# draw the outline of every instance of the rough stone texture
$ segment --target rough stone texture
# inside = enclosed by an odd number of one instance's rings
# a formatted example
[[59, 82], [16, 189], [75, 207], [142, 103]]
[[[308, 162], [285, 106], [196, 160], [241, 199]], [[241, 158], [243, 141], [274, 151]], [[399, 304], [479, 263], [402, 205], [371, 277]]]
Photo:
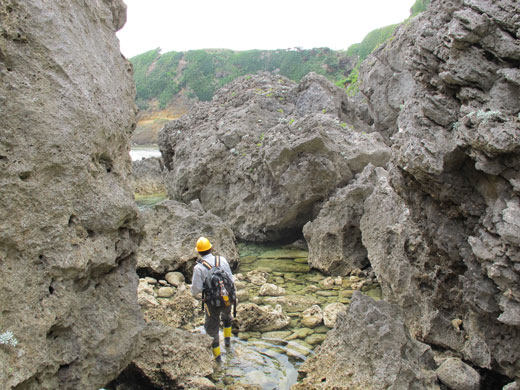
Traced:
[[313, 305], [307, 309], [302, 312], [302, 317], [301, 322], [302, 326], [306, 327], [311, 328], [315, 327], [319, 325], [323, 322], [323, 313], [321, 307], [317, 305]]
[[207, 237], [212, 244], [214, 253], [223, 256], [234, 266], [238, 263], [238, 252], [235, 245], [235, 237], [230, 228], [212, 213], [203, 211], [196, 207], [171, 200], [166, 200], [149, 209], [142, 211], [141, 216], [145, 223], [145, 236], [140, 246], [138, 256], [138, 269], [145, 269], [149, 272], [164, 274], [170, 271], [180, 270], [186, 275], [191, 274], [198, 255], [195, 249], [196, 240], [201, 236]]
[[[380, 46], [363, 64], [360, 72], [361, 90], [367, 99], [375, 130], [381, 132], [393, 149], [393, 163], [389, 167], [388, 180], [380, 180], [364, 206], [365, 213], [361, 221], [362, 240], [367, 249], [369, 259], [383, 288], [384, 298], [404, 308], [408, 324], [415, 337], [442, 348], [458, 351], [466, 361], [511, 377], [520, 377], [520, 255], [519, 247], [520, 193], [520, 87], [518, 82], [520, 51], [520, 5], [517, 1], [463, 0], [440, 0], [432, 2], [428, 11], [400, 27], [392, 40]], [[455, 318], [462, 321], [459, 326], [452, 325]]]
[[260, 331], [264, 332], [282, 329], [290, 323], [290, 318], [283, 311], [281, 305], [276, 305], [274, 308], [268, 305], [264, 306], [259, 306], [253, 303], [244, 303], [237, 306], [237, 315], [235, 321], [240, 331]]
[[116, 376], [131, 360], [143, 322], [136, 296], [138, 279], [135, 270], [136, 249], [140, 232], [130, 183], [131, 168], [129, 140], [135, 121], [134, 89], [130, 65], [121, 55], [115, 33], [124, 23], [126, 16], [124, 4], [120, 0], [51, 2], [40, 0], [5, 0], [0, 3], [0, 103], [2, 115], [0, 134], [0, 297], [1, 306], [0, 332], [11, 330], [19, 342], [15, 349], [0, 348], [0, 382], [4, 389], [98, 389]]
[[307, 223], [303, 229], [304, 236], [308, 243], [309, 251], [309, 265], [329, 275], [347, 275], [355, 269], [363, 268], [369, 264], [366, 250], [361, 241], [360, 219], [364, 212], [364, 201], [372, 192], [378, 175], [384, 174], [384, 171], [369, 164], [349, 185], [343, 188], [336, 190], [322, 206], [317, 217], [312, 221]]
[[158, 321], [173, 328], [177, 328], [192, 322], [197, 316], [202, 309], [199, 301], [192, 297], [190, 290], [190, 286], [184, 284], [174, 291], [174, 295], [170, 298], [164, 299], [158, 298], [158, 293], [152, 289], [151, 293], [145, 289], [140, 289], [138, 292], [139, 302], [144, 313], [144, 317], [147, 322]]
[[229, 224], [238, 238], [254, 241], [275, 240], [299, 235], [304, 224], [312, 218], [313, 208], [317, 203], [327, 198], [334, 189], [344, 186], [369, 163], [379, 167], [388, 161], [390, 153], [378, 133], [368, 134], [347, 124], [347, 115], [344, 111], [342, 103], [348, 96], [320, 75], [309, 74], [298, 85], [283, 77], [266, 73], [239, 78], [218, 91], [211, 102], [195, 105], [185, 117], [166, 125], [161, 132], [159, 145], [168, 171], [166, 185], [171, 198], [186, 202], [199, 199], [204, 209], [213, 212]]
[[277, 296], [284, 295], [286, 294], [286, 290], [282, 287], [270, 283], [266, 283], [261, 286], [261, 287], [258, 294], [261, 296]]
[[324, 307], [323, 312], [323, 319], [324, 325], [330, 328], [334, 327], [336, 323], [338, 314], [345, 311], [347, 308], [347, 306], [340, 302], [334, 302]]
[[449, 358], [441, 364], [441, 365], [436, 371], [439, 380], [451, 389], [454, 390], [480, 390], [480, 376], [478, 372], [457, 358]]
[[132, 161], [133, 184], [135, 193], [142, 195], [148, 195], [167, 192], [164, 182], [164, 166], [162, 158], [152, 157], [150, 158], [144, 158], [140, 160]]
[[183, 274], [179, 272], [170, 272], [165, 275], [165, 277], [166, 281], [170, 284], [176, 287], [180, 286], [181, 285], [185, 282], [185, 278]]
[[140, 351], [138, 355], [129, 366], [111, 386], [119, 390], [132, 388], [145, 380], [150, 388], [160, 388], [165, 390], [188, 389], [207, 389], [209, 384], [203, 378], [213, 373], [215, 363], [209, 346], [211, 342], [209, 336], [198, 334], [193, 334], [183, 330], [173, 328], [157, 322], [148, 324], [142, 334], [140, 344]]
[[356, 291], [347, 312], [339, 313], [336, 327], [330, 331], [326, 339], [313, 356], [309, 357], [299, 370], [304, 376], [302, 383], [292, 386], [293, 390], [335, 390], [418, 389], [439, 389], [435, 372], [435, 364], [430, 347], [412, 339], [405, 324], [403, 315], [398, 306], [382, 301], [376, 301]]

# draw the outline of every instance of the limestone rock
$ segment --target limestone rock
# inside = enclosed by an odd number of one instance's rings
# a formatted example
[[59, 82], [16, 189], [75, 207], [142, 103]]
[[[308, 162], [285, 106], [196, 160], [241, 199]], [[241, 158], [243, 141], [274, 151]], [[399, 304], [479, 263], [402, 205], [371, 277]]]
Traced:
[[309, 328], [313, 328], [323, 323], [323, 313], [320, 306], [314, 305], [302, 312], [302, 317], [301, 321], [301, 325]]
[[176, 201], [165, 200], [151, 208], [141, 212], [145, 225], [145, 236], [139, 248], [138, 261], [138, 267], [147, 270], [163, 274], [169, 271], [182, 270], [185, 274], [190, 274], [198, 255], [195, 249], [195, 243], [201, 235], [209, 238], [213, 246], [214, 253], [224, 256], [233, 267], [238, 261], [238, 254], [233, 233], [228, 226], [213, 214], [204, 212]]
[[281, 76], [267, 73], [239, 78], [217, 91], [212, 101], [196, 105], [181, 119], [169, 123], [160, 131], [159, 144], [168, 171], [166, 184], [170, 197], [185, 202], [199, 199], [204, 209], [212, 212], [229, 224], [238, 238], [254, 241], [268, 241], [297, 235], [312, 213], [314, 205], [323, 200], [337, 187], [342, 187], [369, 163], [380, 167], [387, 162], [390, 154], [380, 135], [365, 133], [363, 128], [355, 130], [348, 126], [344, 102], [348, 99], [346, 94], [323, 77], [313, 74], [305, 76], [299, 85]]
[[133, 180], [134, 190], [136, 194], [144, 195], [148, 195], [166, 192], [164, 181], [164, 165], [161, 158], [153, 157], [149, 158], [144, 158], [140, 160], [133, 161], [132, 164]]
[[286, 293], [285, 289], [274, 284], [268, 283], [264, 283], [261, 287], [259, 291], [259, 295], [262, 296], [278, 296], [285, 295]]
[[0, 134], [0, 293], [1, 310], [0, 331], [11, 330], [19, 342], [12, 350], [0, 349], [0, 381], [2, 388], [51, 389], [98, 389], [113, 379], [133, 357], [138, 334], [144, 325], [136, 294], [138, 280], [135, 270], [136, 253], [141, 229], [130, 183], [131, 165], [129, 154], [129, 140], [135, 120], [135, 91], [130, 65], [121, 54], [115, 31], [121, 27], [126, 17], [124, 4], [121, 0], [49, 2], [42, 0], [4, 0], [0, 4], [0, 101], [2, 115]]
[[480, 374], [470, 366], [466, 364], [459, 359], [455, 358], [449, 358], [441, 364], [441, 365], [436, 371], [438, 377], [440, 381], [453, 390], [480, 390]]
[[267, 272], [259, 270], [252, 270], [254, 271], [249, 271], [246, 275], [247, 280], [249, 280], [252, 284], [260, 286], [264, 285], [267, 281], [269, 277], [269, 275]]
[[236, 321], [241, 332], [249, 330], [267, 332], [282, 329], [290, 323], [290, 319], [283, 311], [281, 306], [277, 304], [274, 308], [271, 306], [259, 306], [253, 303], [238, 304]]
[[[131, 384], [134, 377], [146, 378], [152, 386], [167, 389], [172, 388], [172, 385], [183, 386], [193, 381], [194, 378], [202, 378], [213, 373], [213, 360], [209, 346], [211, 341], [207, 335], [193, 334], [183, 330], [173, 328], [153, 321], [145, 329], [141, 337], [140, 352], [130, 365], [112, 385], [117, 386], [126, 383]], [[197, 379], [195, 383], [207, 383]], [[197, 389], [202, 387], [188, 387]]]
[[332, 328], [335, 326], [338, 314], [345, 311], [348, 307], [342, 303], [338, 302], [333, 303], [329, 304], [323, 309], [323, 319], [324, 325], [330, 328]]
[[369, 164], [355, 180], [345, 187], [335, 191], [324, 204], [321, 208], [318, 215], [312, 222], [308, 222], [302, 230], [309, 246], [309, 265], [329, 275], [348, 275], [352, 270], [365, 267], [368, 263], [366, 250], [361, 241], [361, 232], [359, 224], [364, 211], [364, 200], [372, 193], [378, 175], [384, 174]]
[[[520, 248], [518, 223], [520, 195], [520, 149], [518, 139], [520, 131], [520, 87], [518, 83], [519, 28], [518, 17], [520, 9], [517, 1], [433, 1], [427, 11], [398, 28], [393, 38], [374, 51], [360, 67], [360, 91], [367, 100], [374, 130], [382, 133], [393, 152], [387, 179], [378, 180], [376, 187], [364, 204], [364, 213], [360, 223], [363, 242], [386, 299], [405, 308], [406, 321], [414, 337], [436, 346], [457, 351], [465, 360], [476, 366], [496, 371], [511, 378], [520, 377], [519, 367], [511, 362], [520, 360], [520, 350], [513, 346], [520, 345], [520, 270], [518, 263]], [[457, 329], [451, 322], [459, 318], [464, 325]]]
[[298, 370], [305, 376], [302, 382], [293, 386], [294, 390], [334, 389], [338, 390], [357, 389], [381, 389], [392, 388], [399, 389], [414, 388], [438, 390], [437, 378], [433, 370], [435, 366], [430, 347], [412, 339], [404, 323], [403, 315], [398, 307], [383, 301], [376, 301], [356, 291], [348, 312], [339, 314], [336, 326], [317, 350], [315, 355], [310, 356]]
[[185, 278], [183, 274], [179, 272], [170, 272], [165, 275], [165, 277], [166, 281], [171, 285], [177, 287], [181, 285], [185, 282]]
[[163, 298], [168, 298], [174, 295], [175, 291], [172, 287], [161, 287], [158, 289], [157, 296]]

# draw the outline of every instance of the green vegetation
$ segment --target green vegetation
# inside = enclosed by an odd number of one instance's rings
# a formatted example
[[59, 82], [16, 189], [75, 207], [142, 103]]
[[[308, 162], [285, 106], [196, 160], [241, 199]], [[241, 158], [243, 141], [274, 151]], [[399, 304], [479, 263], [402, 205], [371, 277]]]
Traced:
[[412, 17], [426, 10], [428, 5], [430, 4], [431, 0], [416, 0], [413, 6], [411, 7], [410, 12]]
[[[284, 50], [251, 50], [237, 52], [223, 49], [199, 50], [184, 52], [170, 52], [161, 54], [159, 48], [141, 54], [130, 59], [133, 65], [137, 93], [136, 103], [140, 109], [147, 109], [152, 100], [158, 101], [160, 110], [165, 108], [179, 92], [184, 91], [188, 97], [195, 97], [202, 101], [210, 101], [216, 90], [238, 77], [262, 71], [271, 71], [278, 70], [281, 75], [297, 82], [309, 72], [315, 72], [325, 76], [337, 85], [346, 88], [349, 94], [354, 95], [358, 89], [359, 65], [376, 47], [392, 37], [397, 25], [391, 25], [370, 31], [360, 43], [353, 44], [345, 51], [334, 51], [327, 48], [320, 48], [305, 50], [297, 48]], [[415, 16], [426, 9], [431, 0], [416, 0], [410, 10], [411, 17]], [[353, 70], [352, 63], [357, 63]]]
[[170, 52], [163, 54], [157, 49], [141, 54], [130, 59], [134, 68], [134, 76], [137, 92], [136, 104], [142, 109], [146, 109], [153, 98], [158, 100], [160, 109], [164, 108], [180, 90], [185, 90], [190, 97], [196, 97], [202, 101], [210, 101], [217, 89], [238, 77], [261, 71], [273, 71], [278, 69], [280, 74], [298, 82], [303, 76], [312, 71], [325, 76], [335, 82], [345, 77], [351, 69], [352, 60], [343, 52], [334, 51], [327, 48], [319, 48], [307, 50], [294, 49], [270, 51], [260, 50], [253, 50], [237, 52], [229, 50], [199, 50], [184, 52]]

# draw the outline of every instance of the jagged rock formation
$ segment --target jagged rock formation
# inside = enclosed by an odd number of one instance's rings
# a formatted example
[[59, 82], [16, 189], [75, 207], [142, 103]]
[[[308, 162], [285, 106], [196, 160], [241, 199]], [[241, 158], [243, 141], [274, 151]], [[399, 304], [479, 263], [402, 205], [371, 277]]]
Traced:
[[134, 189], [135, 193], [141, 195], [149, 195], [167, 192], [164, 183], [164, 166], [162, 158], [152, 157], [150, 158], [145, 158], [138, 160], [132, 162], [132, 166]]
[[365, 213], [361, 219], [362, 238], [370, 261], [382, 285], [384, 297], [402, 307], [413, 336], [436, 347], [451, 350], [476, 367], [489, 369], [512, 378], [520, 378], [520, 239], [520, 118], [520, 5], [515, 1], [463, 0], [446, 1], [433, 1], [430, 10], [400, 28], [394, 38], [375, 51], [362, 66], [360, 74], [362, 92], [367, 98], [375, 130], [383, 134], [394, 153], [387, 180], [380, 180], [364, 206]]
[[303, 382], [293, 386], [294, 390], [332, 389], [337, 390], [386, 389], [419, 389], [438, 390], [437, 377], [434, 371], [436, 367], [430, 347], [413, 339], [404, 324], [404, 317], [399, 307], [383, 301], [376, 302], [373, 299], [356, 292], [347, 312], [339, 313], [336, 327], [328, 334], [327, 338], [315, 354], [308, 359], [299, 370], [304, 376]]
[[144, 324], [136, 299], [137, 276], [135, 272], [136, 250], [140, 232], [130, 181], [129, 139], [135, 119], [134, 90], [130, 65], [121, 55], [115, 33], [124, 23], [127, 10], [121, 0], [108, 0], [88, 4], [82, 1], [52, 2], [40, 0], [5, 0], [0, 3], [0, 103], [2, 109], [2, 126], [0, 130], [0, 283], [0, 332], [11, 331], [18, 341], [17, 347], [0, 345], [0, 381], [2, 389], [97, 389], [113, 379], [132, 359], [138, 334]]
[[196, 240], [201, 236], [208, 237], [212, 244], [214, 253], [225, 257], [234, 269], [238, 263], [238, 252], [235, 245], [235, 237], [230, 228], [211, 212], [206, 212], [196, 203], [187, 205], [171, 200], [165, 200], [150, 209], [142, 211], [141, 216], [145, 224], [144, 228], [145, 234], [138, 251], [138, 270], [142, 270], [149, 274], [163, 275], [170, 271], [180, 270], [185, 273], [190, 275], [198, 255], [195, 248]]
[[337, 188], [344, 186], [369, 163], [378, 166], [386, 164], [390, 154], [378, 133], [367, 134], [360, 129], [355, 130], [347, 125], [348, 114], [345, 110], [346, 95], [323, 77], [311, 73], [297, 85], [285, 78], [266, 73], [256, 75], [239, 78], [217, 92], [212, 102], [198, 104], [184, 117], [165, 126], [160, 134], [160, 148], [168, 171], [166, 184], [170, 197], [185, 202], [199, 199], [204, 209], [213, 212], [229, 224], [238, 238], [256, 241], [274, 240], [299, 236], [304, 224], [312, 218], [314, 205], [326, 199]]
[[116, 390], [129, 390], [159, 388], [166, 390], [184, 389], [203, 390], [215, 387], [206, 377], [213, 372], [214, 360], [208, 345], [211, 341], [208, 335], [192, 334], [184, 330], [171, 328], [158, 322], [150, 322], [145, 328], [140, 338], [139, 353], [133, 361], [110, 387]]
[[347, 275], [355, 269], [362, 269], [368, 265], [367, 251], [362, 242], [362, 236], [360, 228], [360, 220], [364, 213], [364, 202], [372, 192], [379, 176], [384, 176], [386, 172], [381, 168], [375, 169], [370, 163], [349, 185], [335, 191], [323, 205], [315, 219], [304, 226], [303, 232], [309, 246], [309, 265], [329, 275]]

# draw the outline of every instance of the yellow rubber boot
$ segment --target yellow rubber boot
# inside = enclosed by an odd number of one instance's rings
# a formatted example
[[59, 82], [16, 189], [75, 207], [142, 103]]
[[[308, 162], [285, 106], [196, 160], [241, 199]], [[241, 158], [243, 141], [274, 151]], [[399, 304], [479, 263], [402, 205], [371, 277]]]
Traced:
[[221, 361], [221, 353], [220, 346], [219, 346], [212, 348], [213, 355], [215, 359], [217, 362]]
[[231, 327], [224, 327], [223, 329], [225, 344], [226, 347], [229, 347], [231, 344]]

